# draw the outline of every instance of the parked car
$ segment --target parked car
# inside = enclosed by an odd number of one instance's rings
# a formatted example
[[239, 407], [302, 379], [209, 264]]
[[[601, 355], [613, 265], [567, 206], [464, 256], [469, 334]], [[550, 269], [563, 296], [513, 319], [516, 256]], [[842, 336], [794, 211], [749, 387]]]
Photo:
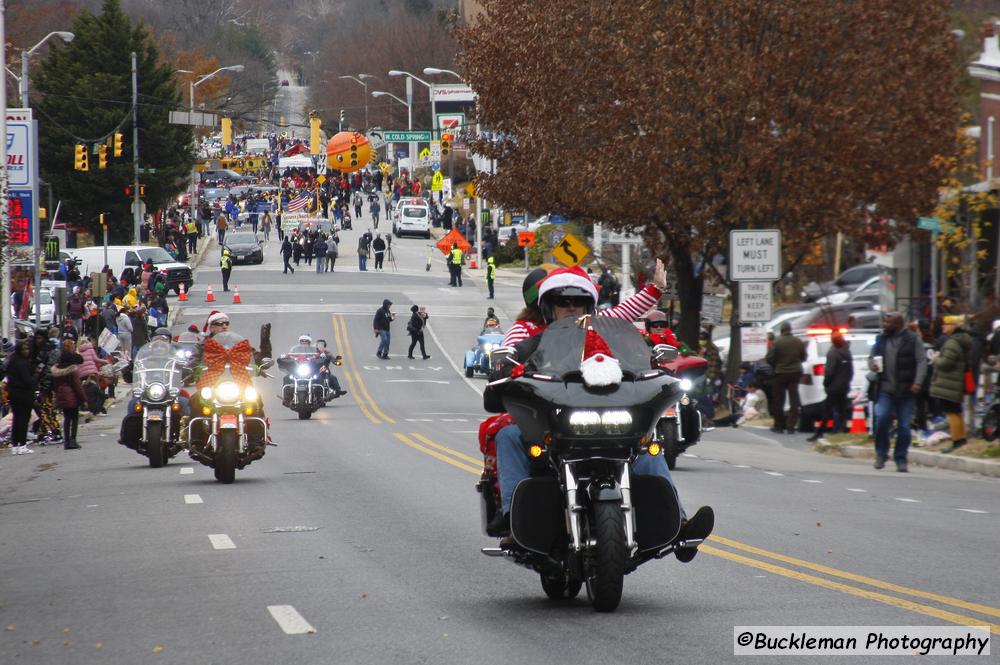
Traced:
[[133, 246], [114, 245], [106, 247], [98, 246], [65, 250], [66, 254], [80, 261], [79, 268], [81, 274], [100, 272], [105, 264], [105, 253], [107, 257], [107, 265], [119, 276], [126, 267], [137, 269], [149, 259], [159, 271], [165, 273], [167, 289], [179, 294], [181, 283], [189, 292], [194, 282], [190, 265], [178, 262], [163, 247], [137, 245]]
[[860, 302], [856, 303], [845, 303], [837, 305], [821, 305], [788, 320], [793, 330], [802, 331], [812, 328], [856, 328], [856, 316], [863, 312], [876, 312], [880, 318], [880, 313], [873, 309], [870, 303]]
[[200, 182], [229, 182], [238, 183], [246, 181], [252, 181], [256, 179], [251, 176], [245, 176], [231, 169], [207, 169], [200, 172]]
[[841, 273], [836, 279], [818, 284], [813, 282], [805, 286], [801, 294], [803, 301], [808, 302], [816, 301], [821, 298], [836, 293], [845, 291], [849, 292], [854, 290], [872, 278], [877, 277], [889, 270], [885, 267], [877, 264], [869, 263], [851, 267]]
[[[803, 304], [788, 306], [777, 309], [772, 312], [772, 318], [767, 322], [762, 325], [766, 332], [776, 332], [782, 322], [792, 319], [816, 308], [816, 305], [811, 303], [805, 303]], [[727, 358], [732, 339], [728, 336], [722, 336], [728, 331], [728, 327], [720, 326], [716, 328], [722, 335], [718, 338], [712, 340], [720, 351], [720, 357], [723, 361]]]
[[[51, 292], [47, 289], [42, 289], [39, 291], [40, 313], [39, 323], [44, 324], [51, 324], [54, 319], [54, 314], [55, 308]], [[25, 320], [35, 321], [35, 312], [34, 301]], [[17, 314], [12, 304], [11, 309], [12, 318], [17, 318]]]
[[816, 302], [820, 304], [837, 304], [853, 302], [869, 302], [878, 309], [881, 303], [884, 290], [882, 283], [887, 274], [883, 273], [870, 278], [854, 289], [849, 291], [841, 291], [819, 298]]
[[234, 263], [252, 263], [263, 264], [263, 248], [258, 237], [255, 233], [251, 232], [236, 231], [236, 232], [227, 233], [225, 237], [225, 247], [229, 248], [232, 253]]

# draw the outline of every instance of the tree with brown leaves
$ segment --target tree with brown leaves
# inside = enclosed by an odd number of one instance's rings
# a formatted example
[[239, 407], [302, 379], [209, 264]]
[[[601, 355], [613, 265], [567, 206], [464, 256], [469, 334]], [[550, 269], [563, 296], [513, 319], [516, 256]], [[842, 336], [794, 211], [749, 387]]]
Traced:
[[[836, 231], [861, 240], [873, 215], [894, 220], [892, 234], [907, 233], [918, 214], [932, 210], [943, 173], [936, 156], [955, 153], [957, 59], [945, 1], [749, 0], [641, 0], [625, 3], [568, 3], [555, 0], [482, 0], [485, 19], [459, 33], [461, 70], [478, 93], [478, 122], [494, 131], [491, 140], [476, 140], [475, 149], [500, 160], [497, 175], [480, 178], [479, 189], [488, 200], [536, 212], [554, 212], [585, 221], [604, 221], [616, 229], [642, 232], [651, 250], [670, 254], [680, 282], [682, 319], [680, 336], [690, 344], [697, 340], [704, 270], [712, 270], [736, 292], [712, 259], [728, 254], [728, 233], [735, 229], [781, 229], [785, 270], [792, 270], [817, 239]], [[740, 358], [734, 314], [731, 369]]]

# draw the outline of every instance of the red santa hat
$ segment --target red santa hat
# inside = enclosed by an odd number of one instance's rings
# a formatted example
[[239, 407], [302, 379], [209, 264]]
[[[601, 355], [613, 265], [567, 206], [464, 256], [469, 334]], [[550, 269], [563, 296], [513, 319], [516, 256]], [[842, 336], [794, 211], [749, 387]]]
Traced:
[[223, 320], [229, 321], [229, 316], [217, 310], [212, 310], [208, 316], [202, 330], [203, 332], [207, 332], [209, 327], [213, 322]]
[[623, 375], [619, 361], [612, 355], [610, 349], [605, 341], [592, 327], [588, 327], [585, 334], [585, 344], [583, 358], [580, 367], [584, 383], [588, 386], [607, 386], [621, 384]]
[[556, 289], [566, 287], [577, 287], [590, 294], [596, 304], [598, 298], [597, 289], [590, 277], [585, 271], [577, 266], [571, 267], [554, 269], [540, 284], [538, 290], [538, 298], [540, 303], [545, 294]]

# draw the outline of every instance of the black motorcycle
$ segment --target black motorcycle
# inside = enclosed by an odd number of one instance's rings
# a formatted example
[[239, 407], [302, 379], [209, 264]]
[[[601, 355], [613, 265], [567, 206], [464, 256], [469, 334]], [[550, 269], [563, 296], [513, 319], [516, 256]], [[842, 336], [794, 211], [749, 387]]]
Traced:
[[[543, 589], [550, 598], [573, 598], [585, 583], [589, 598], [596, 611], [613, 611], [620, 603], [624, 576], [649, 560], [663, 557], [677, 549], [696, 546], [701, 540], [679, 541], [681, 514], [675, 491], [664, 477], [632, 474], [629, 463], [643, 455], [657, 455], [660, 451], [653, 437], [656, 424], [666, 407], [680, 399], [679, 381], [653, 364], [650, 350], [633, 324], [610, 317], [595, 317], [592, 324], [621, 365], [623, 380], [617, 385], [593, 388], [584, 383], [580, 367], [586, 332], [573, 320], [559, 320], [547, 328], [522, 375], [491, 382], [484, 397], [488, 411], [508, 411], [520, 429], [534, 473], [515, 488], [510, 513], [511, 545], [481, 550], [488, 556], [503, 557], [539, 573]], [[477, 487], [481, 497], [484, 532], [491, 536], [489, 526], [498, 508], [493, 477], [486, 471]]]
[[679, 380], [678, 386], [682, 392], [678, 403], [669, 405], [656, 425], [655, 439], [662, 444], [663, 452], [670, 470], [675, 470], [677, 458], [690, 447], [698, 443], [703, 432], [702, 417], [697, 403], [695, 394], [705, 390], [707, 363], [706, 359], [696, 356], [679, 356], [659, 364], [663, 369]]
[[[308, 347], [298, 351], [294, 348], [288, 353], [278, 358], [278, 366], [285, 374], [281, 393], [282, 405], [297, 412], [299, 419], [303, 420], [311, 418], [312, 413], [323, 407], [329, 401], [336, 398], [337, 394], [328, 384], [329, 361], [325, 355], [317, 354], [315, 349]], [[333, 364], [340, 365], [342, 361], [341, 356], [334, 358]]]
[[177, 352], [166, 340], [152, 340], [137, 352], [131, 371], [133, 388], [129, 411], [122, 422], [120, 443], [147, 457], [150, 468], [159, 468], [184, 448], [179, 436], [186, 398], [182, 394], [185, 373], [189, 367], [187, 359], [178, 357]]

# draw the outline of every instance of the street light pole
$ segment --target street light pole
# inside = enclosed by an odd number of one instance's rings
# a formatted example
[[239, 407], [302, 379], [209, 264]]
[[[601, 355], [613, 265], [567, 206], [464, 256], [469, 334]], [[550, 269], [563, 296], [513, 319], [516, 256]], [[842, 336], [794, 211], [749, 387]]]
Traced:
[[368, 74], [361, 73], [356, 77], [349, 75], [342, 75], [337, 78], [344, 79], [350, 79], [362, 85], [364, 89], [365, 121], [365, 130], [370, 129], [368, 109], [368, 94], [367, 83], [362, 79], [371, 78], [376, 78], [375, 76]]
[[411, 81], [415, 80], [428, 88], [429, 94], [429, 99], [431, 106], [431, 112], [432, 116], [431, 120], [432, 138], [437, 136], [436, 129], [436, 107], [434, 97], [434, 86], [426, 81], [408, 72], [400, 70], [391, 70], [387, 73], [391, 76], [407, 76], [407, 87], [409, 98], [412, 102], [412, 85]]
[[[374, 97], [388, 96], [407, 107], [408, 111], [408, 128], [412, 131], [412, 119], [411, 104], [391, 93], [383, 91], [374, 91], [370, 94]], [[410, 150], [414, 149], [412, 141], [410, 144]]]

